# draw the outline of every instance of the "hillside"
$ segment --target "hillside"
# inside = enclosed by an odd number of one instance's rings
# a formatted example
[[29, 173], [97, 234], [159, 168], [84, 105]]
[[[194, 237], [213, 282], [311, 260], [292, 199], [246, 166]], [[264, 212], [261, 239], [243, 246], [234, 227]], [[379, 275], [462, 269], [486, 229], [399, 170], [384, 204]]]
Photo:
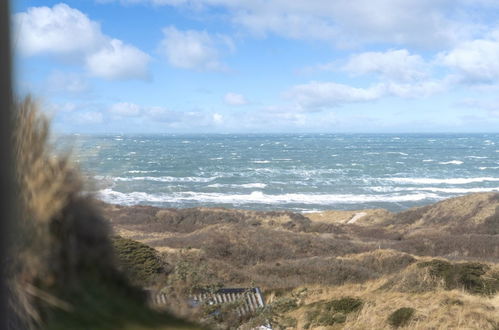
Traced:
[[[499, 273], [499, 193], [482, 193], [459, 197], [398, 213], [391, 213], [385, 210], [335, 211], [304, 214], [288, 212], [265, 212], [216, 208], [164, 209], [148, 206], [122, 206], [99, 203], [104, 215], [117, 235], [144, 243], [154, 248], [168, 266], [163, 280], [158, 280], [153, 286], [174, 289], [170, 297], [177, 299], [193, 288], [259, 286], [264, 290], [270, 307], [265, 316], [285, 328], [316, 328], [348, 325], [353, 328], [362, 328], [369, 324], [386, 325], [394, 306], [415, 308], [406, 324], [412, 328], [426, 328], [432, 324], [445, 324], [451, 327], [464, 326], [494, 329], [499, 325], [498, 309]], [[348, 297], [362, 300], [362, 307], [350, 312], [335, 311], [326, 303]], [[170, 309], [183, 317], [193, 312], [177, 311], [173, 302]], [[459, 312], [462, 318], [456, 322], [451, 316]], [[199, 321], [199, 316], [189, 315]], [[216, 322], [211, 326], [221, 326]]]

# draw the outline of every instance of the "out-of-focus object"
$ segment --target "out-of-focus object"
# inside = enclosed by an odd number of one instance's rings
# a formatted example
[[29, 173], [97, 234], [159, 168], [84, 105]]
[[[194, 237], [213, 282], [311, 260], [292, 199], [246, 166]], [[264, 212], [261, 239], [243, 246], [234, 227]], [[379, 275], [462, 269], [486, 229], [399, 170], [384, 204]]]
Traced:
[[0, 5], [0, 106], [0, 197], [0, 235], [4, 236], [0, 238], [0, 329], [4, 329], [7, 327], [6, 312], [6, 289], [4, 272], [5, 254], [8, 243], [9, 224], [14, 214], [15, 198], [14, 180], [12, 159], [11, 138], [12, 82], [11, 56], [10, 39], [10, 11], [9, 0], [1, 0]]

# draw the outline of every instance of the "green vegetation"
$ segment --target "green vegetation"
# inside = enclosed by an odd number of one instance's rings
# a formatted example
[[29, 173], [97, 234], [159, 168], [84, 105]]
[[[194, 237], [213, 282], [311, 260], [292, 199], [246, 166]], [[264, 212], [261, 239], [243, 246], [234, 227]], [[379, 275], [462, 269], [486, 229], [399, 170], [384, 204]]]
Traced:
[[488, 265], [475, 262], [459, 263], [453, 264], [444, 260], [434, 259], [434, 260], [419, 263], [418, 267], [424, 268], [428, 266], [430, 275], [442, 279], [445, 285], [445, 288], [449, 290], [463, 288], [467, 291], [473, 294], [492, 295], [499, 291], [499, 274], [495, 273], [487, 274], [490, 269]]
[[343, 297], [343, 298], [330, 301], [330, 302], [326, 303], [326, 308], [327, 308], [331, 311], [339, 312], [347, 314], [353, 312], [360, 310], [363, 304], [362, 300], [361, 300], [357, 298], [347, 297]]
[[277, 313], [285, 313], [294, 309], [298, 307], [298, 305], [296, 299], [291, 297], [283, 297], [278, 299], [271, 304], [272, 308], [273, 311]]
[[165, 265], [161, 260], [156, 251], [152, 248], [142, 243], [129, 239], [118, 236], [112, 239], [113, 246], [121, 269], [125, 272], [132, 282], [146, 286], [152, 284], [160, 276], [166, 272]]
[[401, 327], [407, 325], [413, 316], [415, 312], [415, 309], [408, 307], [404, 307], [398, 309], [391, 314], [388, 318], [388, 323], [392, 326], [396, 328]]
[[306, 312], [306, 323], [305, 327], [308, 328], [311, 326], [329, 326], [340, 323], [344, 323], [346, 320], [347, 314], [355, 312], [360, 310], [363, 304], [361, 299], [349, 297], [342, 297], [342, 298], [329, 301], [322, 301], [308, 305], [311, 309]]
[[58, 330], [75, 329], [93, 329], [98, 330], [119, 329], [200, 329], [166, 313], [161, 313], [148, 308], [145, 302], [145, 298], [140, 291], [129, 288], [123, 280], [115, 278], [115, 283], [104, 282], [100, 279], [85, 275], [85, 280], [79, 283], [79, 287], [72, 290], [63, 287], [64, 292], [60, 292], [59, 297], [65, 302], [69, 304], [69, 309], [58, 308], [57, 306], [51, 306], [44, 310], [48, 316], [43, 328]]

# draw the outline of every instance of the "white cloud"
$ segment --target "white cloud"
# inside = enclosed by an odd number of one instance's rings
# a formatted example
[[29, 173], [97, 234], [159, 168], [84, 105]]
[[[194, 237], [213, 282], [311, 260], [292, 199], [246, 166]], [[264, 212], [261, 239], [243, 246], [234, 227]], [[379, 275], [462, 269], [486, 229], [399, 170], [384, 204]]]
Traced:
[[458, 70], [462, 75], [464, 82], [490, 83], [499, 80], [499, 40], [495, 39], [487, 40], [481, 39], [471, 41], [463, 42], [451, 51], [439, 54], [439, 61], [445, 65]]
[[224, 102], [229, 105], [236, 106], [249, 104], [246, 98], [243, 95], [235, 93], [227, 93], [224, 97]]
[[230, 48], [234, 47], [231, 41], [228, 37], [222, 36], [213, 36], [205, 31], [188, 30], [182, 31], [172, 26], [163, 28], [164, 38], [160, 43], [160, 52], [164, 54], [169, 62], [172, 66], [187, 69], [191, 69], [217, 71], [223, 71], [228, 69], [219, 59], [219, 52], [218, 47], [222, 45]]
[[214, 113], [212, 116], [213, 122], [216, 124], [222, 124], [224, 122], [224, 118], [223, 115], [222, 115], [218, 113]]
[[441, 80], [428, 80], [416, 82], [382, 82], [374, 84], [366, 88], [359, 88], [333, 82], [318, 82], [314, 81], [309, 83], [294, 86], [285, 93], [285, 96], [295, 102], [299, 110], [310, 111], [320, 111], [326, 109], [340, 106], [344, 104], [353, 103], [374, 101], [384, 97], [394, 96], [404, 98], [409, 98], [426, 97], [447, 90], [452, 78], [445, 78]]
[[85, 14], [62, 3], [56, 5], [52, 8], [46, 7], [31, 7], [25, 12], [15, 14], [14, 18], [17, 29], [15, 39], [21, 52], [27, 55], [34, 55], [44, 53], [63, 54], [86, 53], [98, 49], [105, 40], [105, 36], [101, 32], [99, 24], [90, 20]]
[[414, 98], [427, 97], [440, 92], [446, 91], [449, 87], [449, 80], [446, 76], [446, 78], [439, 80], [429, 80], [416, 82], [402, 83], [394, 82], [382, 83], [378, 86], [383, 86], [384, 91], [386, 96], [395, 96], [405, 98]]
[[355, 75], [362, 75], [372, 73], [377, 74], [386, 79], [397, 81], [412, 81], [424, 78], [427, 74], [427, 65], [421, 56], [417, 55], [412, 55], [405, 49], [399, 50], [391, 50], [384, 52], [367, 52], [351, 56], [342, 69]]
[[384, 93], [384, 88], [378, 85], [367, 88], [358, 88], [332, 82], [311, 82], [307, 84], [296, 85], [287, 92], [285, 93], [287, 97], [293, 100], [303, 109], [313, 111], [321, 110], [325, 108], [334, 107], [347, 103], [372, 101], [380, 98]]
[[102, 48], [98, 51], [88, 56], [86, 60], [87, 67], [92, 75], [112, 80], [135, 79], [147, 79], [149, 76], [148, 67], [148, 63], [150, 59], [149, 55], [130, 45], [125, 44], [121, 41], [116, 39], [112, 39], [109, 44]]
[[362, 43], [389, 43], [439, 49], [466, 39], [479, 29], [479, 25], [470, 24], [471, 18], [476, 18], [476, 11], [471, 10], [478, 6], [493, 6], [493, 0], [475, 2], [468, 0], [355, 0], [293, 0], [254, 1], [240, 0], [123, 0], [119, 2], [129, 4], [138, 3], [177, 6], [195, 10], [214, 8], [226, 8], [232, 22], [256, 34], [263, 35], [270, 33], [290, 38], [329, 41], [345, 47]]
[[111, 113], [122, 116], [137, 116], [141, 114], [141, 107], [138, 105], [133, 103], [123, 102], [119, 102], [121, 103], [116, 103], [110, 106], [109, 111]]
[[83, 63], [92, 75], [109, 79], [146, 79], [148, 74], [147, 67], [150, 57], [146, 54], [132, 45], [128, 45], [119, 40], [110, 38], [102, 32], [99, 24], [91, 20], [83, 13], [65, 4], [57, 4], [51, 8], [47, 7], [29, 7], [26, 12], [17, 13], [14, 17], [17, 46], [21, 54], [28, 56], [47, 54], [70, 58]]

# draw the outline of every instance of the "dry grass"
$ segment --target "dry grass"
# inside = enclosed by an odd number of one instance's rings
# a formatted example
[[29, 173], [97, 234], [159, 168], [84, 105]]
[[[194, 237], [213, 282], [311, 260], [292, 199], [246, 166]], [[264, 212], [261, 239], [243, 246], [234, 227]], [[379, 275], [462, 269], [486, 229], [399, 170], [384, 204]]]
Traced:
[[32, 98], [28, 97], [17, 103], [14, 121], [15, 129], [14, 139], [19, 201], [21, 208], [20, 216], [14, 229], [14, 244], [9, 252], [11, 257], [8, 270], [10, 313], [9, 325], [13, 329], [53, 328], [57, 329], [162, 328], [194, 328], [167, 315], [154, 312], [146, 306], [145, 296], [140, 289], [133, 287], [117, 269], [111, 243], [108, 237], [108, 223], [104, 221], [92, 198], [82, 194], [82, 185], [77, 170], [73, 168], [67, 156], [55, 156], [49, 143], [49, 125]]
[[[415, 314], [407, 325], [402, 328], [413, 329], [496, 329], [499, 324], [499, 297], [486, 298], [469, 294], [459, 290], [448, 291], [439, 289], [431, 292], [421, 293], [413, 293], [379, 290], [385, 280], [370, 281], [362, 284], [351, 284], [333, 287], [316, 287], [298, 288], [284, 297], [294, 296], [298, 292], [302, 292], [299, 307], [279, 315], [278, 320], [293, 317], [297, 322], [295, 329], [305, 329], [310, 320], [310, 311], [315, 309], [318, 303], [324, 304], [342, 297], [351, 297], [356, 298], [363, 302], [362, 307], [358, 312], [347, 314], [345, 322], [337, 326], [347, 329], [383, 329], [390, 328], [388, 321], [388, 316], [400, 307], [409, 307], [415, 309]], [[326, 327], [312, 326], [311, 329], [326, 329]]]

